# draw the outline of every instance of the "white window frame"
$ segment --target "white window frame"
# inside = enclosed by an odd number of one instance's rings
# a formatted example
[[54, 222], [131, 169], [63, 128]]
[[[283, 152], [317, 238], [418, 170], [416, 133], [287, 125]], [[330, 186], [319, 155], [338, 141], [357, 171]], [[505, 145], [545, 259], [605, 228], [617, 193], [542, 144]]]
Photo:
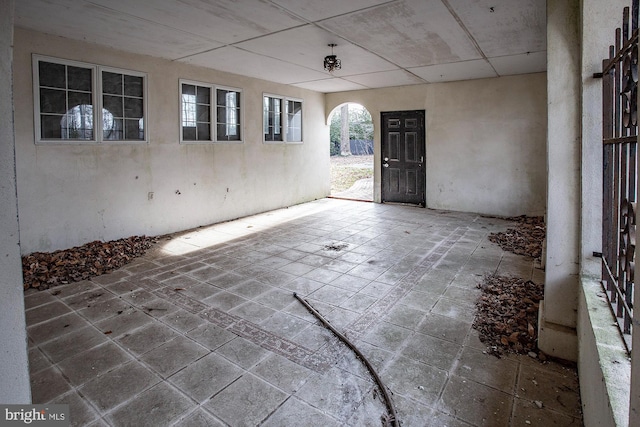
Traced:
[[[262, 101], [263, 117], [262, 133], [263, 137], [263, 144], [303, 144], [304, 140], [304, 100], [299, 98], [290, 97], [268, 93], [263, 93]], [[280, 99], [282, 103], [281, 119], [282, 135], [282, 140], [267, 140], [265, 137], [265, 124], [268, 119], [265, 114], [264, 106], [265, 98], [267, 97]], [[288, 109], [289, 101], [299, 102], [301, 105], [301, 139], [298, 141], [288, 141], [289, 125], [289, 113]]]
[[[187, 79], [179, 79], [179, 88], [178, 92], [180, 109], [179, 122], [179, 137], [180, 144], [198, 145], [199, 144], [242, 144], [244, 140], [244, 97], [242, 89], [234, 87], [225, 86]], [[201, 140], [185, 140], [183, 133], [183, 115], [182, 88], [183, 84], [198, 86], [210, 89], [210, 108], [209, 127], [210, 125], [209, 139]], [[217, 123], [218, 125], [217, 108], [217, 90], [233, 91], [240, 94], [239, 124], [240, 140], [218, 140]]]
[[[147, 144], [149, 139], [148, 118], [148, 77], [146, 73], [71, 60], [34, 54], [32, 58], [33, 94], [34, 100], [33, 104], [34, 114], [34, 139], [36, 145], [79, 145], [102, 144], [114, 145], [119, 144]], [[93, 139], [58, 139], [42, 138], [40, 92], [39, 65], [40, 61], [89, 69], [92, 75], [92, 101]], [[103, 130], [102, 73], [103, 71], [138, 77], [142, 77], [143, 85], [143, 110], [142, 115], [144, 135], [144, 139], [119, 140], [103, 139]]]

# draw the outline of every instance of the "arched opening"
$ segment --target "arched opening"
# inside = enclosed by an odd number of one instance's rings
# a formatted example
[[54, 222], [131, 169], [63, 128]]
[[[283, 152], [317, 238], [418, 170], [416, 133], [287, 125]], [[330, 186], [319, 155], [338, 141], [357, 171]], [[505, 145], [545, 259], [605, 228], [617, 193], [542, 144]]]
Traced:
[[371, 114], [364, 106], [354, 103], [345, 103], [335, 108], [329, 116], [330, 131], [331, 197], [367, 201], [373, 201], [374, 163], [374, 128]]

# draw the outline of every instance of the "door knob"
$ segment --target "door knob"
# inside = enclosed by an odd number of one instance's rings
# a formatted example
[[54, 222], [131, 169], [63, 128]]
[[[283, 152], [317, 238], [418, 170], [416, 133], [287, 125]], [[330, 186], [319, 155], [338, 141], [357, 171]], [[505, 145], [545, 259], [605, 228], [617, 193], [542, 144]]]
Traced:
[[389, 166], [389, 164], [387, 163], [383, 163], [383, 165], [381, 165], [385, 168], [388, 168]]

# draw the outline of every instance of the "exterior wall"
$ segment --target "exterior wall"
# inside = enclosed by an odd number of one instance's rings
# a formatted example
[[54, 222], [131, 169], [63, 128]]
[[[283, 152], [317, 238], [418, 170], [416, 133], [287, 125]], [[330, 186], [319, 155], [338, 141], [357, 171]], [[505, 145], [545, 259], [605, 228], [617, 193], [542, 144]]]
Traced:
[[539, 73], [498, 78], [326, 94], [327, 118], [333, 109], [345, 102], [361, 103], [371, 113], [376, 131], [374, 135], [375, 158], [374, 169], [374, 199], [380, 202], [380, 113], [384, 111], [409, 110], [426, 110], [426, 200], [428, 208], [472, 212], [498, 216], [541, 215], [545, 213], [546, 171], [545, 147], [546, 129], [546, 74]]
[[0, 0], [0, 8], [3, 12], [0, 16], [0, 75], [6, 76], [0, 80], [0, 201], [0, 237], [0, 312], [0, 378], [0, 403], [6, 404], [31, 403], [31, 397], [28, 370], [26, 326], [25, 321], [21, 262], [20, 257], [18, 212], [17, 207], [14, 132], [13, 117], [13, 95], [11, 78], [12, 62], [14, 0]]
[[547, 227], [545, 294], [544, 304], [541, 304], [539, 327], [540, 331], [539, 347], [548, 354], [568, 360], [577, 360], [576, 320], [578, 288], [580, 231], [580, 149], [581, 139], [580, 92], [581, 85], [579, 11], [579, 1], [549, 0], [547, 4], [547, 57], [548, 129], [547, 146], [548, 168]]
[[[155, 58], [124, 53], [98, 46], [33, 32], [17, 28], [15, 32], [15, 100], [18, 197], [22, 228], [21, 237], [23, 253], [67, 248], [97, 239], [108, 240], [133, 235], [158, 235], [231, 219], [324, 197], [329, 194], [329, 129], [324, 120], [324, 97], [320, 93]], [[31, 62], [33, 53], [148, 73], [147, 120], [148, 144], [131, 144], [35, 145]], [[179, 82], [180, 78], [242, 89], [244, 143], [179, 144]], [[262, 130], [262, 92], [303, 99], [303, 144], [264, 144]]]

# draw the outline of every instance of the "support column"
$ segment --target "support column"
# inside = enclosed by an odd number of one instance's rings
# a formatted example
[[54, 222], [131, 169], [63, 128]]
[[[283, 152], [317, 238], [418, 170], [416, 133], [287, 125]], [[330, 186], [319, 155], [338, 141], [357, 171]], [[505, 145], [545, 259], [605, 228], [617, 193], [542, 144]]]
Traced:
[[16, 187], [15, 145], [13, 115], [12, 67], [13, 57], [13, 34], [14, 0], [0, 0], [0, 77], [0, 119], [0, 201], [0, 277], [0, 403], [6, 404], [19, 403], [31, 403], [31, 397], [28, 368], [26, 328], [24, 306], [22, 273], [19, 242], [19, 230]]
[[547, 158], [548, 163], [546, 268], [544, 300], [540, 307], [539, 346], [542, 351], [555, 357], [573, 361], [577, 360], [576, 314], [579, 276], [580, 210], [580, 167], [581, 121], [580, 107], [581, 83], [579, 11], [579, 0], [547, 0], [547, 78], [548, 112]]

